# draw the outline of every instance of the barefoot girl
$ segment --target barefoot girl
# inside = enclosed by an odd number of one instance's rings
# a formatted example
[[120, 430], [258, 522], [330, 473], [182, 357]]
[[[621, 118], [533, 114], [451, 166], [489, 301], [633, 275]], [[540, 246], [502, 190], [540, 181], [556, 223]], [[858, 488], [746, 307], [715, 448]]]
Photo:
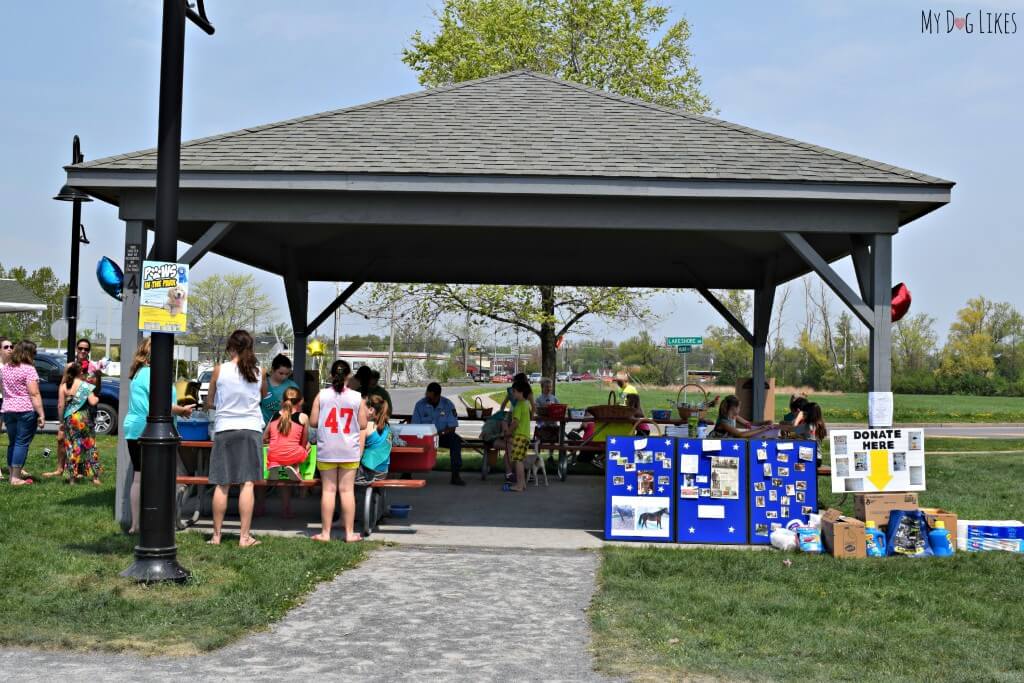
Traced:
[[355, 507], [354, 482], [365, 441], [365, 430], [367, 423], [367, 409], [359, 392], [346, 386], [351, 370], [350, 365], [341, 359], [331, 365], [331, 385], [320, 392], [315, 399], [311, 410], [310, 423], [317, 428], [317, 465], [322, 481], [321, 513], [323, 530], [312, 539], [329, 542], [336, 497], [340, 497], [345, 542], [361, 541], [362, 536], [354, 532]]

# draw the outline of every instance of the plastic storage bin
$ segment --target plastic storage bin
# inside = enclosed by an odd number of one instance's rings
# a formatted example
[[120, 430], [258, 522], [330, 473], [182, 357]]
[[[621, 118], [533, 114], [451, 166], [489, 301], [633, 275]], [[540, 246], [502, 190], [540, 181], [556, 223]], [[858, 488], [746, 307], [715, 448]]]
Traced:
[[189, 441], [206, 441], [210, 440], [210, 421], [205, 418], [193, 418], [179, 418], [177, 422], [177, 430], [182, 440]]

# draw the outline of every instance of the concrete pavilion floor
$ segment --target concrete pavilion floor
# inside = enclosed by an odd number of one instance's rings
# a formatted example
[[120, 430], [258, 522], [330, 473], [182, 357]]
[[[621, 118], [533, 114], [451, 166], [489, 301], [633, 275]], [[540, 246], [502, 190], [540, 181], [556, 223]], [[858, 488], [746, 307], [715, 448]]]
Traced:
[[[408, 519], [386, 518], [371, 538], [376, 541], [424, 545], [460, 546], [488, 548], [565, 549], [599, 548], [603, 545], [604, 478], [599, 476], [570, 475], [563, 483], [549, 471], [549, 485], [532, 486], [521, 495], [501, 491], [502, 475], [491, 472], [487, 480], [481, 480], [479, 473], [465, 473], [466, 487], [450, 486], [448, 472], [431, 472], [426, 477], [428, 484], [422, 489], [389, 491], [388, 503], [406, 503], [413, 507]], [[310, 535], [320, 531], [318, 490], [302, 498], [293, 493], [292, 508], [296, 518], [287, 520], [280, 517], [280, 497], [276, 492], [267, 499], [265, 515], [254, 519], [254, 535]], [[237, 530], [238, 521], [233, 500], [225, 524], [226, 534]], [[207, 513], [191, 529], [208, 533], [213, 525]]]
[[[386, 518], [370, 540], [410, 545], [476, 548], [511, 548], [533, 550], [573, 550], [598, 549], [606, 545], [652, 546], [683, 548], [711, 547], [725, 549], [766, 550], [771, 546], [722, 545], [613, 542], [603, 540], [604, 480], [602, 476], [570, 474], [566, 482], [558, 481], [557, 476], [549, 472], [549, 486], [530, 486], [525, 494], [501, 492], [502, 475], [492, 473], [487, 480], [481, 480], [479, 473], [465, 473], [466, 487], [450, 486], [447, 472], [431, 472], [426, 477], [428, 486], [417, 490], [397, 490], [389, 493], [389, 503], [405, 503], [413, 506], [408, 519]], [[309, 536], [319, 532], [319, 490], [301, 498], [292, 497], [293, 520], [280, 518], [280, 498], [273, 494], [267, 501], [265, 514], [254, 520], [254, 535]], [[226, 534], [237, 533], [239, 522], [232, 498], [224, 528]], [[210, 534], [213, 525], [206, 508], [205, 513], [191, 530]], [[333, 529], [334, 539], [339, 537], [337, 522]]]

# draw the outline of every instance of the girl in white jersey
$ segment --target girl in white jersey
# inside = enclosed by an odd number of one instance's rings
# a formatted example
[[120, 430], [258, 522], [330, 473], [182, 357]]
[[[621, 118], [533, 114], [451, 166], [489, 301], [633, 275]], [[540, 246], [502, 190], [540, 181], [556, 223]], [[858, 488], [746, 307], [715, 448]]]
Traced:
[[322, 532], [312, 537], [318, 541], [330, 541], [336, 497], [340, 495], [341, 508], [346, 542], [361, 541], [361, 535], [354, 532], [355, 507], [354, 482], [364, 446], [367, 409], [359, 392], [345, 386], [352, 369], [346, 361], [338, 360], [331, 365], [331, 386], [321, 391], [314, 400], [311, 410], [309, 424], [317, 429], [317, 466], [321, 474], [322, 490], [321, 506]]
[[263, 421], [259, 403], [268, 392], [266, 375], [261, 376], [254, 350], [253, 338], [244, 330], [235, 330], [229, 338], [226, 347], [231, 359], [213, 370], [205, 406], [215, 408], [214, 441], [210, 459], [209, 483], [216, 485], [213, 498], [213, 535], [208, 543], [219, 544], [231, 485], [240, 484], [239, 504], [240, 530], [239, 546], [248, 547], [260, 544], [250, 533], [254, 502], [254, 482], [263, 479], [262, 446]]

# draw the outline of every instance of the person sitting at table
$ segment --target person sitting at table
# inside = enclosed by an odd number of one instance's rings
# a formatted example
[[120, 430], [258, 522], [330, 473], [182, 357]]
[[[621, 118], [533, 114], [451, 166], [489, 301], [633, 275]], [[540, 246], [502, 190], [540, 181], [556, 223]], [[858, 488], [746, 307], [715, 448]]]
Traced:
[[[639, 394], [626, 394], [626, 406], [633, 409], [633, 417], [638, 420], [646, 417], [641, 407], [640, 402]], [[635, 432], [637, 436], [649, 436], [650, 432], [649, 424], [641, 422], [636, 424]]]
[[415, 405], [411, 419], [411, 424], [434, 424], [438, 433], [438, 446], [449, 449], [451, 466], [451, 475], [450, 484], [458, 486], [466, 486], [460, 475], [462, 463], [461, 453], [462, 441], [456, 431], [459, 424], [455, 407], [451, 401], [441, 395], [442, 388], [438, 382], [431, 382], [426, 388], [424, 399], [419, 400]]
[[[289, 387], [283, 392], [278, 413], [265, 427], [262, 443], [267, 444], [267, 470], [283, 467], [291, 481], [301, 481], [302, 477], [296, 466], [307, 460], [310, 452], [308, 440], [308, 417], [302, 412], [303, 396], [297, 387]], [[290, 487], [282, 487], [282, 518], [289, 519], [293, 517], [290, 505]]]
[[[719, 415], [714, 428], [709, 437], [714, 438], [753, 438], [772, 429], [772, 424], [754, 424], [739, 415], [740, 407], [740, 400], [734, 395], [730, 395], [721, 401], [719, 408]], [[738, 425], [742, 425], [746, 429], [740, 429]]]
[[537, 443], [536, 450], [539, 456], [540, 443], [556, 443], [559, 439], [559, 422], [555, 420], [545, 419], [545, 411], [548, 406], [560, 403], [553, 389], [553, 381], [549, 378], [542, 378], [540, 383], [541, 391], [534, 401], [537, 412], [537, 420], [534, 438]]
[[799, 424], [800, 416], [802, 409], [808, 402], [807, 398], [801, 394], [793, 394], [790, 399], [789, 404], [789, 412], [785, 414], [782, 420], [782, 425], [794, 425]]
[[824, 421], [820, 405], [814, 402], [805, 402], [801, 409], [800, 419], [794, 427], [792, 431], [796, 437], [802, 439], [815, 440], [820, 444], [827, 438], [828, 434], [827, 427]]
[[373, 396], [378, 396], [384, 400], [387, 406], [389, 416], [393, 411], [393, 404], [389, 393], [384, 387], [380, 385], [380, 372], [376, 370], [372, 370], [369, 379], [369, 386], [366, 394], [366, 398]]
[[618, 399], [618, 404], [622, 406], [628, 405], [627, 401], [629, 396], [633, 395], [637, 396], [637, 404], [639, 407], [639, 393], [635, 386], [630, 383], [628, 374], [624, 371], [618, 371], [613, 378], [613, 382], [618, 388], [616, 392]]
[[367, 485], [377, 480], [387, 477], [393, 440], [392, 433], [389, 423], [389, 403], [379, 395], [369, 395], [365, 401], [367, 409], [367, 425], [365, 431], [365, 444], [359, 467], [356, 476], [356, 485]]
[[264, 423], [268, 424], [275, 419], [282, 406], [283, 397], [288, 388], [300, 389], [298, 385], [292, 378], [292, 362], [288, 357], [282, 354], [278, 354], [272, 359], [270, 372], [265, 371], [268, 394], [261, 399], [260, 407]]

